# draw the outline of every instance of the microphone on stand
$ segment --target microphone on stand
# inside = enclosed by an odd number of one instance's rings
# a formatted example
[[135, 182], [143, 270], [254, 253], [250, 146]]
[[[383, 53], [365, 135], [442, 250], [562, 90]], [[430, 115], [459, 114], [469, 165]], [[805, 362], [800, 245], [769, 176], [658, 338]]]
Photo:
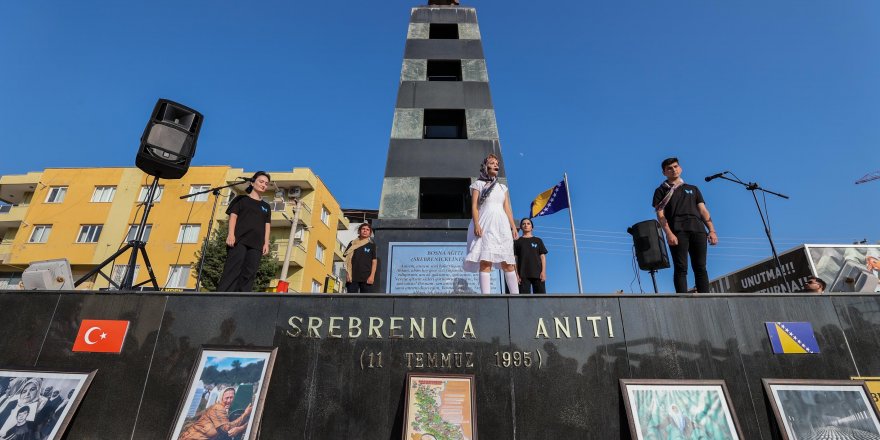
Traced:
[[249, 177], [245, 177], [239, 176], [238, 179], [243, 180], [247, 182], [253, 183], [253, 179]]
[[705, 176], [705, 181], [708, 182], [715, 179], [720, 177], [724, 175], [725, 174], [729, 173], [729, 171], [726, 171], [719, 173], [706, 177]]

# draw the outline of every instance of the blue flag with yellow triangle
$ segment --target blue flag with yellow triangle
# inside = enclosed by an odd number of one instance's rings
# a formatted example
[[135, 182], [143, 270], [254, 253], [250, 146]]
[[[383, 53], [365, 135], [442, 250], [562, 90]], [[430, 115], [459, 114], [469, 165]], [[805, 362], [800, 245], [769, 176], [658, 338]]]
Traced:
[[820, 350], [810, 322], [766, 322], [765, 323], [772, 347], [773, 353], [778, 354], [818, 354]]
[[568, 191], [564, 179], [560, 183], [538, 195], [535, 200], [531, 203], [530, 212], [530, 218], [552, 214], [563, 209], [569, 208], [568, 199]]

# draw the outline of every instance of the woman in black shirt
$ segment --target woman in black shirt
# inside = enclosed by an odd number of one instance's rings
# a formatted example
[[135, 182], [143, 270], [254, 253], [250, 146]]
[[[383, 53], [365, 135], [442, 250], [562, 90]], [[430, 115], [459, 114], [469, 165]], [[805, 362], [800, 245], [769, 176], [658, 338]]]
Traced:
[[228, 249], [227, 258], [222, 276], [216, 290], [220, 292], [252, 292], [256, 273], [259, 267], [261, 256], [269, 254], [269, 240], [271, 216], [271, 208], [269, 204], [262, 200], [261, 196], [267, 189], [270, 182], [270, 175], [262, 171], [257, 171], [251, 179], [251, 184], [246, 191], [246, 195], [237, 196], [230, 204], [226, 212], [229, 216], [229, 230], [226, 242]]

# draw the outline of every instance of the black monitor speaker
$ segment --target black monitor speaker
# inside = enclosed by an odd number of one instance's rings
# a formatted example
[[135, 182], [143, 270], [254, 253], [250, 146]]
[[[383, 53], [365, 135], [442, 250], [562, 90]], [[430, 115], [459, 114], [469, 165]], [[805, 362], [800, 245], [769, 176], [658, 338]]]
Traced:
[[664, 242], [659, 223], [655, 220], [647, 220], [635, 224], [626, 231], [632, 235], [635, 252], [640, 270], [650, 271], [662, 269], [670, 267], [669, 259], [665, 243]]
[[179, 179], [185, 175], [195, 154], [197, 140], [203, 119], [202, 114], [188, 107], [166, 99], [159, 99], [156, 105], [142, 137], [136, 160], [136, 166], [148, 174], [164, 179]]

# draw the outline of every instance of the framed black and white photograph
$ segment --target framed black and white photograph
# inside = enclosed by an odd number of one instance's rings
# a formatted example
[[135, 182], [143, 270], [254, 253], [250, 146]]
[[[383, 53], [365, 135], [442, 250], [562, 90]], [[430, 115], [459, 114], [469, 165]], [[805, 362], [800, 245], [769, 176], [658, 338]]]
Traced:
[[654, 379], [621, 379], [620, 383], [629, 427], [632, 438], [636, 440], [671, 439], [693, 439], [738, 440], [743, 439], [724, 380], [676, 380]]
[[96, 372], [69, 372], [34, 370], [12, 370], [0, 369], [0, 439], [7, 440], [19, 439], [48, 440], [57, 440], [62, 438], [68, 425], [90, 384]]
[[251, 440], [257, 438], [262, 411], [277, 348], [254, 349], [211, 347], [203, 347], [192, 373], [187, 391], [179, 407], [176, 422], [170, 437], [173, 440]]
[[763, 383], [771, 404], [777, 424], [785, 440], [814, 439], [841, 439], [880, 440], [880, 419], [876, 408], [871, 401], [868, 390], [862, 381], [836, 380], [763, 379]]

